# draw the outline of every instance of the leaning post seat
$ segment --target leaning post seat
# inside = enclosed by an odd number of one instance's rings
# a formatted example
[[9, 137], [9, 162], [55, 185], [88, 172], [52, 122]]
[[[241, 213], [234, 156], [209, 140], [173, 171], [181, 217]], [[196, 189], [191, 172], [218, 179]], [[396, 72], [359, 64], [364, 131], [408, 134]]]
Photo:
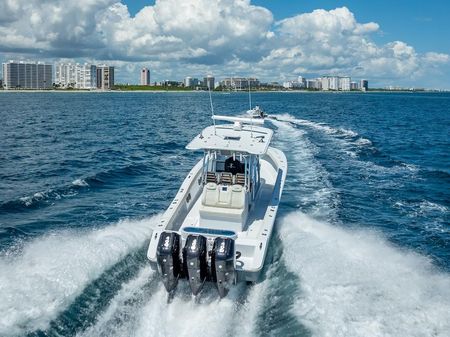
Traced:
[[215, 172], [208, 171], [206, 174], [206, 183], [217, 183], [217, 178]]
[[208, 183], [204, 186], [202, 199], [199, 211], [200, 215], [200, 226], [207, 228], [232, 230], [236, 232], [241, 232], [247, 219], [248, 211], [248, 203], [246, 191], [241, 185], [218, 185], [214, 183]]
[[235, 176], [235, 184], [241, 185], [244, 186], [245, 184], [245, 174], [241, 173], [237, 173]]
[[222, 172], [220, 175], [220, 184], [229, 185], [231, 185], [233, 182], [233, 177], [231, 173], [229, 172]]

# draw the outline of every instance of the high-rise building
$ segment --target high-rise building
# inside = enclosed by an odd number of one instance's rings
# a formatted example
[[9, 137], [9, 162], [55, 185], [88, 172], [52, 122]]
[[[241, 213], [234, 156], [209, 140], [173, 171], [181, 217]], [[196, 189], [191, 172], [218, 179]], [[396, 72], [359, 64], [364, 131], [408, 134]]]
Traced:
[[96, 66], [91, 64], [86, 63], [82, 65], [78, 64], [66, 63], [60, 63], [55, 65], [55, 84], [62, 88], [90, 89], [96, 89]]
[[260, 86], [260, 81], [256, 78], [233, 77], [232, 77], [228, 78], [226, 78], [220, 82], [221, 86], [231, 89], [236, 90], [247, 90], [249, 85], [250, 85], [251, 88], [255, 88]]
[[319, 77], [319, 79], [307, 79], [306, 82], [306, 88], [311, 89], [317, 90], [322, 89], [322, 81]]
[[55, 84], [60, 87], [62, 88], [75, 87], [76, 81], [76, 64], [68, 63], [60, 63], [55, 65]]
[[96, 87], [97, 79], [96, 81], [97, 71], [97, 66], [95, 65], [85, 63], [85, 64], [81, 66], [78, 68], [77, 79], [77, 88], [84, 89], [95, 89]]
[[215, 82], [215, 78], [213, 76], [209, 75], [206, 77], [204, 77], [204, 80], [203, 85], [206, 87], [211, 89], [212, 91], [214, 88]]
[[360, 90], [365, 91], [369, 90], [368, 89], [368, 80], [362, 79], [360, 82]]
[[329, 89], [332, 90], [339, 90], [339, 77], [335, 76], [332, 76], [328, 78], [329, 80]]
[[350, 85], [351, 81], [351, 78], [349, 77], [339, 77], [339, 90], [344, 91], [350, 91], [351, 87]]
[[298, 76], [297, 83], [298, 83], [298, 87], [303, 88], [301, 87], [306, 87], [306, 79], [304, 77], [300, 76]]
[[200, 82], [198, 78], [186, 77], [184, 81], [184, 86], [187, 87], [196, 87], [200, 85]]
[[353, 81], [350, 83], [350, 89], [353, 90], [358, 90], [359, 88], [359, 84], [357, 82]]
[[38, 62], [21, 62], [10, 61], [2, 64], [3, 72], [3, 87], [8, 90], [11, 89], [49, 89], [53, 87], [53, 69], [52, 65]]
[[97, 78], [96, 76], [97, 82], [97, 87], [98, 89], [107, 90], [111, 90], [114, 86], [114, 67], [109, 66], [105, 65], [99, 65], [101, 66], [97, 66]]
[[147, 68], [142, 68], [141, 71], [140, 84], [144, 86], [148, 86], [151, 85], [150, 80], [150, 70]]
[[326, 91], [330, 90], [330, 86], [329, 79], [328, 77], [322, 77], [321, 80], [321, 86], [322, 90]]
[[351, 78], [347, 76], [342, 77], [338, 76], [324, 76], [321, 78], [322, 90], [326, 91], [331, 90], [336, 91], [340, 90], [345, 91], [349, 91], [350, 89], [350, 84]]
[[293, 88], [293, 81], [285, 81], [286, 82], [283, 82], [282, 86], [284, 87], [282, 88], [291, 89]]
[[304, 87], [303, 82], [300, 82], [296, 80], [294, 81], [285, 81], [282, 86], [287, 89], [300, 89]]
[[186, 77], [184, 83], [185, 87], [192, 87], [194, 86], [193, 82], [193, 78], [191, 77]]

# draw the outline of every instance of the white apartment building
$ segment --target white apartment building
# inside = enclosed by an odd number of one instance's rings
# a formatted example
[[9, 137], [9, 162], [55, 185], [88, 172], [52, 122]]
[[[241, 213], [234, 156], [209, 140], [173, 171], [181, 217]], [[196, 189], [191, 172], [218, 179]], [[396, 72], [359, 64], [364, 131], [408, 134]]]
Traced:
[[[334, 91], [346, 91], [357, 90], [368, 91], [368, 80], [362, 80], [359, 82], [352, 81], [350, 76], [341, 76], [327, 75], [316, 79], [305, 79], [300, 76], [299, 75], [298, 82], [302, 81], [304, 83], [304, 87], [311, 89], [327, 91], [331, 90]], [[293, 84], [286, 82], [282, 85], [287, 88], [292, 88]]]
[[322, 90], [326, 91], [330, 90], [337, 91], [339, 90], [344, 91], [350, 91], [350, 85], [351, 79], [350, 77], [330, 76], [324, 76], [321, 78]]
[[321, 80], [322, 84], [322, 90], [326, 91], [331, 90], [335, 90], [336, 92], [339, 88], [339, 77], [337, 76], [323, 76]]
[[96, 71], [97, 67], [94, 65], [85, 63], [85, 64], [78, 67], [77, 70], [77, 79], [76, 88], [79, 89], [95, 89], [96, 87]]
[[349, 77], [339, 77], [339, 90], [344, 91], [350, 91], [351, 89], [351, 78]]
[[87, 89], [96, 89], [96, 66], [86, 63], [82, 65], [78, 64], [66, 63], [60, 63], [55, 65], [55, 84], [62, 88]]
[[292, 89], [293, 85], [293, 82], [291, 81], [285, 81], [284, 83], [283, 81], [283, 85], [282, 83], [283, 88], [290, 89]]
[[231, 77], [223, 79], [220, 83], [223, 87], [236, 90], [247, 90], [249, 86], [249, 83], [251, 88], [255, 88], [260, 86], [260, 81], [256, 78], [232, 77]]
[[298, 76], [297, 81], [300, 85], [302, 87], [306, 87], [306, 79], [304, 77], [300, 76]]
[[299, 89], [304, 88], [304, 86], [303, 81], [299, 82], [300, 81], [287, 81], [283, 82], [283, 87], [287, 89]]
[[[184, 83], [185, 87], [193, 87], [194, 85], [194, 80], [193, 78], [188, 76], [188, 77], [185, 78]], [[198, 80], [197, 81], [198, 83]]]

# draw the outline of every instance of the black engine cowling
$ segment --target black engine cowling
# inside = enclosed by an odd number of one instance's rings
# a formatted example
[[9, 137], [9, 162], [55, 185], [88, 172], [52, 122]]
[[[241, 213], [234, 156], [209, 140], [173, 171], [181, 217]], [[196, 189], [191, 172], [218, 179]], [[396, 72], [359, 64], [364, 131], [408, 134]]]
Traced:
[[186, 240], [185, 247], [183, 253], [184, 262], [187, 269], [187, 275], [191, 289], [192, 293], [196, 296], [202, 288], [207, 276], [207, 240], [204, 236], [198, 235], [189, 235]]
[[214, 244], [211, 255], [211, 268], [213, 279], [216, 283], [219, 294], [221, 298], [226, 296], [231, 286], [235, 281], [235, 244], [233, 239], [227, 238], [223, 238], [219, 237], [215, 239]]
[[159, 239], [157, 249], [157, 261], [158, 269], [162, 277], [164, 285], [167, 291], [170, 292], [175, 289], [177, 283], [180, 276], [181, 269], [180, 248], [181, 242], [181, 238], [179, 234], [172, 232], [162, 232]]

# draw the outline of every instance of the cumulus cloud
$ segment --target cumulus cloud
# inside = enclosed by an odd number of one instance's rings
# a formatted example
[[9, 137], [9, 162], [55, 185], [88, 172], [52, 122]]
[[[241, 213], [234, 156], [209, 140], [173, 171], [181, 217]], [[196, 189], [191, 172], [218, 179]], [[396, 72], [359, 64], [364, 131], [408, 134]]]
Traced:
[[52, 59], [65, 58], [97, 60], [107, 61], [119, 65], [128, 72], [134, 71], [131, 63], [145, 62], [157, 68], [160, 72], [181, 77], [190, 71], [236, 74], [256, 74], [270, 78], [294, 76], [300, 74], [344, 74], [384, 79], [414, 79], [450, 63], [449, 55], [430, 51], [424, 54], [417, 53], [413, 47], [399, 40], [382, 45], [375, 44], [370, 37], [381, 29], [376, 22], [360, 23], [349, 9], [344, 7], [328, 11], [321, 9], [287, 18], [275, 23], [272, 14], [267, 8], [252, 5], [249, 0], [157, 0], [154, 5], [144, 7], [132, 17], [126, 5], [116, 0], [80, 0], [76, 1], [50, 0], [2, 0], [0, 4], [0, 53], [10, 56], [46, 58]]
[[424, 69], [448, 62], [450, 57], [446, 54], [430, 53], [419, 55], [412, 46], [400, 41], [396, 41], [382, 45], [377, 45], [370, 38], [370, 34], [379, 31], [379, 25], [373, 22], [365, 23], [359, 23], [348, 8], [343, 7], [328, 11], [320, 9], [283, 20], [277, 23], [277, 32], [278, 36], [277, 47], [273, 48], [268, 55], [263, 58], [261, 64], [266, 67], [273, 67], [277, 64], [282, 72], [290, 73], [292, 69], [305, 72], [327, 74], [348, 74], [356, 76], [385, 79], [413, 79], [424, 74]]
[[10, 20], [0, 20], [0, 51], [15, 52], [27, 51], [46, 56], [86, 56], [105, 46], [101, 44], [96, 28], [96, 15], [110, 6], [114, 2], [110, 0], [81, 0], [68, 2], [60, 0], [9, 0], [2, 3], [3, 10], [10, 15]]
[[18, 0], [1, 3], [0, 30], [4, 33], [0, 37], [0, 50], [13, 52], [28, 49], [54, 56], [73, 57], [90, 55], [105, 59], [132, 60], [187, 60], [191, 62], [219, 64], [234, 58], [255, 61], [262, 51], [262, 46], [270, 33], [269, 29], [273, 21], [271, 12], [262, 7], [254, 6], [247, 0], [196, 0], [186, 1], [172, 0], [156, 1], [155, 5], [145, 7], [133, 17], [129, 13], [127, 6], [119, 2], [107, 0], [99, 1], [89, 0], [67, 1]]
[[196, 63], [211, 64], [220, 64], [234, 58], [245, 60], [252, 59], [262, 51], [260, 45], [265, 39], [272, 22], [272, 14], [265, 8], [250, 5], [249, 1], [209, 0], [180, 1], [175, 0], [156, 1], [154, 6], [144, 7], [135, 17], [131, 17], [126, 7], [122, 4], [118, 3], [110, 7], [99, 16], [100, 20], [97, 26], [99, 30], [114, 47], [114, 54], [127, 58], [170, 60], [183, 60]]

